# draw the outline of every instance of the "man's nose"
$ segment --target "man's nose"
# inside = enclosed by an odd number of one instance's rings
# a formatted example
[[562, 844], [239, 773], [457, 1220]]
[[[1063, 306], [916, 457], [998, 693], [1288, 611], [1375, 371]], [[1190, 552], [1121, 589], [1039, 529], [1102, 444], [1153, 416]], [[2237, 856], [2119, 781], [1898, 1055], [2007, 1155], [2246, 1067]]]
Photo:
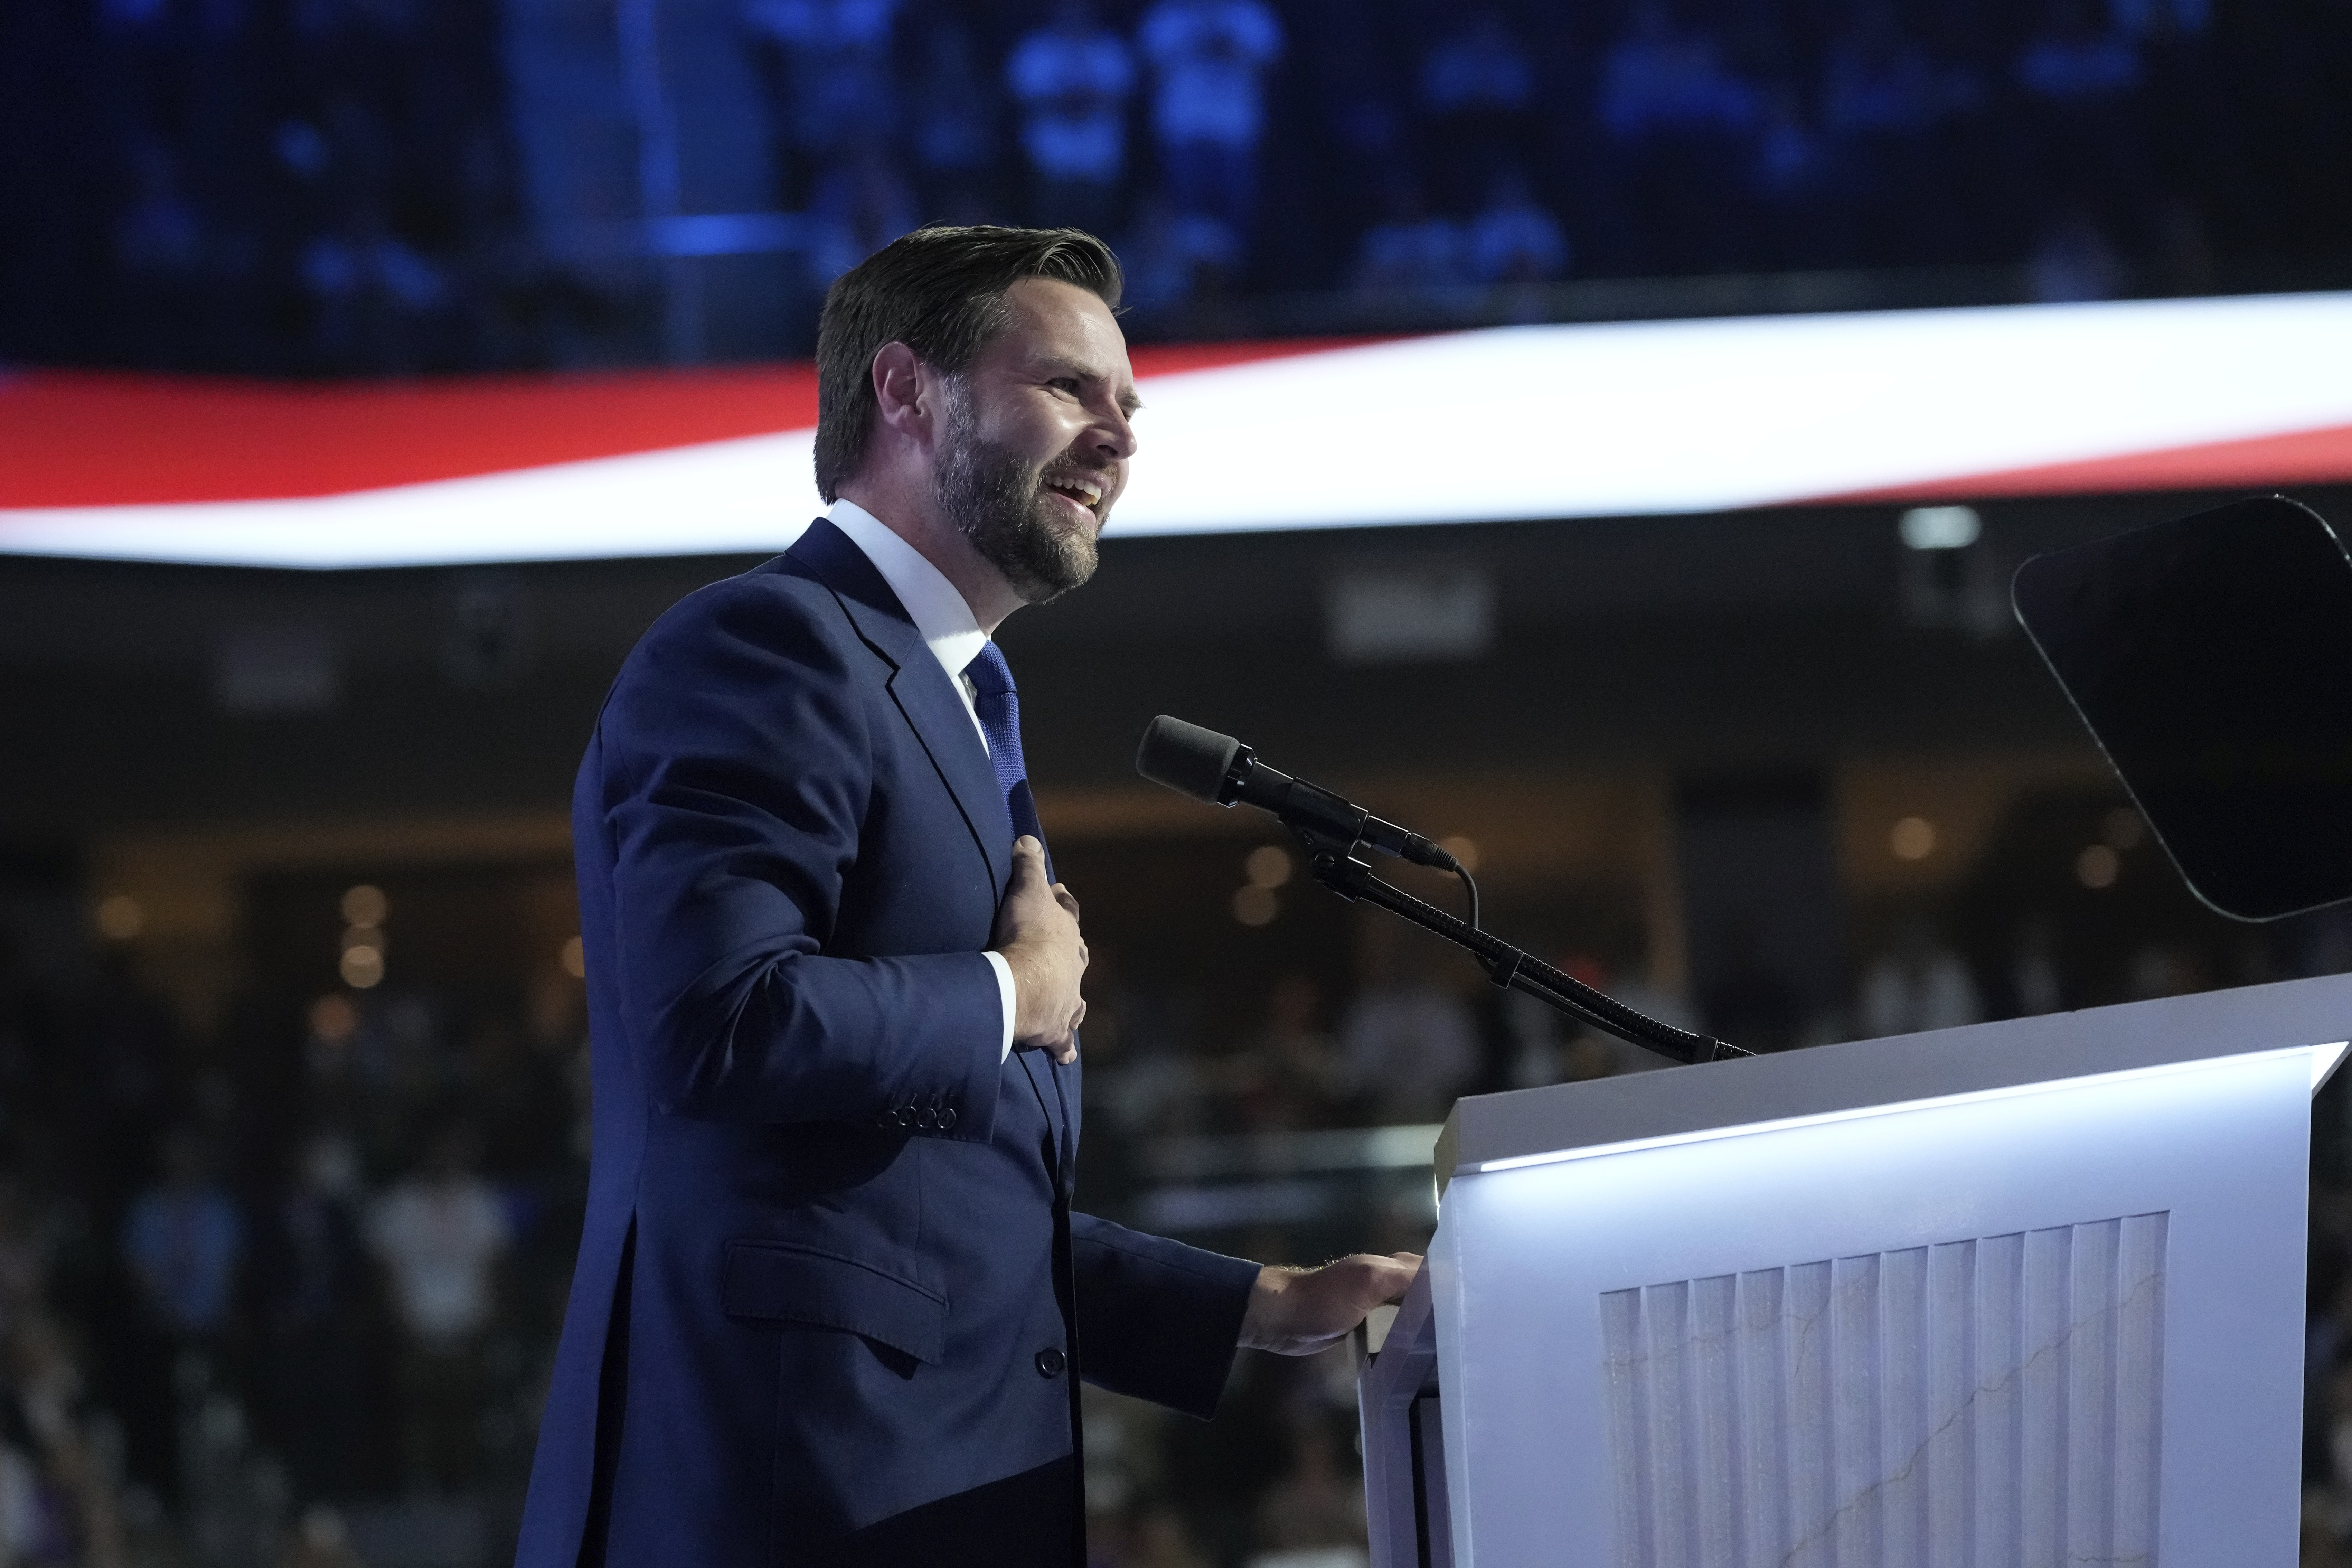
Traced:
[[1098, 422], [1097, 449], [1111, 459], [1125, 459], [1133, 456], [1139, 443], [1127, 412], [1115, 406], [1104, 412]]

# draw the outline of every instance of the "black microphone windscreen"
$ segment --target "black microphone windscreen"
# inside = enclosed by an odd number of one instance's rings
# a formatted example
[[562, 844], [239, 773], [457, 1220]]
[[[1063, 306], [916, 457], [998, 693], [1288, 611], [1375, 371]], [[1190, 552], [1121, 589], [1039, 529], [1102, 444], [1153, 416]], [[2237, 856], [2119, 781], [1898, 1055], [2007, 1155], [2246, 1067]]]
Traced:
[[1152, 720], [1142, 739], [1135, 761], [1140, 775], [1186, 795], [1220, 805], [1225, 777], [1241, 748], [1234, 739], [1163, 714]]

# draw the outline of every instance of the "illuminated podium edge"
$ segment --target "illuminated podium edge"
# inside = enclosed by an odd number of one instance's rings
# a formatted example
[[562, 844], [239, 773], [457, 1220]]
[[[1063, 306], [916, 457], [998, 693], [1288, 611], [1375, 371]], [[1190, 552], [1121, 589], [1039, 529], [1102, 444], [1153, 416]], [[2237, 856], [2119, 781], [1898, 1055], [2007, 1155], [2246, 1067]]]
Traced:
[[[2291, 1265], [2296, 1341], [2299, 1346], [2305, 1187], [2298, 1174], [2291, 1199], [2283, 1184], [2286, 1161], [2307, 1163], [2307, 1121], [2288, 1128], [2282, 1075], [2301, 1068], [2300, 1089], [2314, 1094], [2340, 1060], [2352, 1032], [2352, 976], [2327, 976], [1461, 1100], [1443, 1128], [1433, 1165], [1442, 1214], [1430, 1260], [1359, 1374], [1366, 1490], [1373, 1568], [1444, 1567], [1475, 1551], [1476, 1489], [1465, 1489], [1467, 1458], [1460, 1433], [1433, 1419], [1443, 1363], [1465, 1354], [1454, 1324], [1479, 1284], [1463, 1272], [1462, 1184], [1512, 1171], [1699, 1149], [1760, 1135], [1845, 1123], [1874, 1136], [1904, 1124], [1890, 1120], [1979, 1105], [2006, 1124], [2063, 1110], [2102, 1105], [2110, 1118], [2135, 1095], [2172, 1096], [2242, 1078], [2276, 1124], [2260, 1198], [2265, 1310], [2284, 1324], [2289, 1231], [2298, 1239]], [[1671, 1542], [1629, 1544], [1612, 1528], [1619, 1556], [1594, 1568], [1680, 1562]], [[1480, 1568], [1499, 1568], [1524, 1559], [1506, 1531], [1486, 1532]], [[1608, 1297], [1630, 1299], [1651, 1280], [1631, 1263]], [[1925, 1257], [1928, 1243], [1958, 1239], [1933, 1235], [1886, 1238]], [[2165, 1390], [2190, 1376], [2168, 1363], [2151, 1374]], [[2293, 1509], [2274, 1529], [2288, 1544], [2279, 1568], [2292, 1562]], [[2166, 1541], [2203, 1537], [2168, 1519]], [[1587, 1434], [1602, 1424], [1586, 1399], [1580, 1420]], [[2290, 1498], [2297, 1481], [2291, 1463], [2278, 1482]], [[2259, 1550], [2231, 1565], [2247, 1568], [2273, 1553]], [[1423, 1516], [1438, 1521], [1437, 1539], [1423, 1542]], [[2266, 1432], [2280, 1424], [2274, 1409], [2263, 1414]], [[2160, 1338], [2181, 1327], [2158, 1321]]]

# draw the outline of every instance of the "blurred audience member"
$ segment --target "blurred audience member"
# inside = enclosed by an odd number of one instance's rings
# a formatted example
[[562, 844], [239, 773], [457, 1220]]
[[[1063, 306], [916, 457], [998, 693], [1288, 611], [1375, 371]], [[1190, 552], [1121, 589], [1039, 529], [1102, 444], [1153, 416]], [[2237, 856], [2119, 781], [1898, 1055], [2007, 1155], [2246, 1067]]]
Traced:
[[1237, 237], [1218, 219], [1187, 214], [1164, 194], [1154, 192], [1139, 201], [1135, 222], [1118, 250], [1127, 280], [1123, 302], [1139, 310], [1171, 310], [1219, 292], [1240, 261]]
[[764, 47], [785, 156], [803, 189], [845, 153], [886, 143], [896, 130], [898, 94], [892, 62], [895, 25], [901, 0], [744, 0], [744, 25]]
[[1904, 925], [1894, 945], [1873, 963], [1862, 982], [1859, 998], [1859, 1024], [1863, 1037], [1875, 1038], [1954, 1027], [1981, 1021], [1985, 1016], [1981, 994], [1963, 957], [1940, 942], [1928, 923], [1914, 921]]
[[152, 1321], [183, 1346], [214, 1351], [228, 1327], [247, 1237], [243, 1215], [234, 1197], [214, 1178], [209, 1152], [195, 1130], [184, 1128], [167, 1135], [160, 1152], [162, 1179], [133, 1200], [122, 1232], [124, 1255]]
[[[2016, 78], [2031, 112], [2022, 128], [2032, 144], [2033, 176], [2048, 202], [2067, 206], [2052, 228], [2068, 233], [2045, 232], [2036, 256], [2036, 288], [2042, 288], [2042, 252], [2087, 236], [2076, 228], [2100, 229], [2105, 219], [2136, 231], [2153, 218], [2158, 195], [2148, 160], [2153, 148], [2132, 107], [2144, 77], [2139, 47], [2085, 0], [2050, 0], [2043, 26], [2022, 48], [2016, 62]], [[2075, 293], [2070, 298], [2104, 298], [2116, 291], [2111, 284], [2106, 294]]]
[[1441, 36], [1423, 61], [1419, 85], [1422, 106], [1431, 121], [1438, 165], [1449, 188], [1467, 195], [1497, 162], [1524, 153], [1533, 142], [1536, 65], [1499, 11], [1490, 6], [1474, 10], [1457, 28]]
[[1436, 298], [1470, 282], [1461, 226], [1429, 210], [1418, 184], [1401, 178], [1390, 189], [1386, 217], [1363, 234], [1352, 272], [1352, 285], [1361, 295], [1405, 300]]
[[1600, 126], [1618, 148], [1613, 164], [1615, 260], [1628, 270], [1669, 272], [1728, 266], [1751, 244], [1744, 204], [1752, 153], [1748, 141], [1760, 118], [1762, 93], [1733, 67], [1720, 40], [1711, 32], [1680, 19], [1665, 0], [1642, 0], [1624, 33], [1604, 57], [1597, 110]]
[[1265, 126], [1264, 78], [1283, 52], [1284, 36], [1274, 11], [1261, 0], [1157, 0], [1144, 16], [1137, 39], [1139, 51], [1153, 71], [1152, 117], [1160, 162], [1171, 193], [1183, 211], [1218, 218], [1239, 238], [1247, 237], [1255, 202], [1257, 151]]
[[1007, 86], [1023, 112], [1023, 141], [1032, 175], [1032, 220], [1045, 226], [1075, 226], [1099, 235], [1108, 232], [1117, 218], [1118, 197], [1127, 163], [1127, 100], [1134, 86], [1135, 64], [1128, 44], [1101, 22], [1090, 0], [1060, 0], [1048, 25], [1027, 35], [1007, 60]]
[[45, 1312], [26, 1313], [0, 1333], [0, 1564], [119, 1568], [126, 1560], [120, 1501], [84, 1399], [84, 1382], [58, 1327]]
[[1838, 142], [1853, 200], [1860, 207], [1852, 240], [1860, 244], [1860, 258], [1876, 266], [1915, 264], [1967, 249], [1966, 214], [1953, 199], [1921, 200], [1923, 190], [1950, 193], [1956, 183], [1938, 129], [1952, 114], [1978, 106], [1981, 94], [1973, 79], [1937, 61], [1920, 40], [1906, 30], [1895, 8], [1882, 0], [1865, 0], [1831, 47], [1823, 76], [1822, 125]]
[[362, 1493], [378, 1411], [367, 1253], [361, 1232], [359, 1170], [355, 1152], [347, 1138], [322, 1132], [298, 1148], [291, 1185], [262, 1216], [256, 1240], [254, 1268], [261, 1352], [257, 1371], [257, 1414], [263, 1436], [285, 1459], [299, 1501], [348, 1501]]
[[2018, 83], [2030, 94], [2053, 102], [2067, 103], [2109, 99], [2138, 86], [2141, 73], [2138, 54], [2129, 38], [2103, 26], [2090, 0], [2052, 0], [2042, 29], [2026, 42], [2016, 61]]
[[483, 1340], [496, 1308], [496, 1269], [513, 1241], [510, 1227], [496, 1191], [475, 1174], [471, 1134], [461, 1129], [444, 1131], [435, 1142], [423, 1172], [398, 1183], [378, 1199], [368, 1216], [368, 1242], [385, 1268], [404, 1341], [400, 1374], [404, 1455], [411, 1489], [460, 1490], [475, 1474], [478, 1431], [485, 1394]]
[[122, 1363], [112, 1381], [128, 1445], [131, 1474], [163, 1496], [176, 1498], [183, 1485], [184, 1400], [197, 1396], [217, 1375], [228, 1354], [239, 1268], [247, 1241], [241, 1208], [213, 1175], [210, 1155], [200, 1133], [185, 1126], [165, 1135], [158, 1152], [161, 1179], [133, 1198], [122, 1225], [121, 1256], [134, 1283], [139, 1310], [120, 1352]]
[[452, 301], [451, 279], [442, 268], [394, 230], [382, 206], [372, 202], [360, 204], [338, 228], [312, 238], [299, 258], [300, 278], [312, 305], [312, 347], [321, 364], [334, 369], [419, 370], [425, 356], [422, 327]]
[[1643, 0], [1635, 8], [1628, 30], [1608, 51], [1603, 61], [1598, 111], [1602, 127], [1613, 137], [1625, 142], [1689, 132], [1743, 132], [1754, 122], [1759, 107], [1756, 89], [1728, 65], [1717, 38], [1703, 29], [1682, 24], [1665, 0]]
[[1537, 200], [1523, 173], [1507, 168], [1493, 178], [1486, 203], [1466, 225], [1465, 249], [1466, 270], [1474, 281], [1493, 285], [1540, 283], [1558, 279], [1570, 267], [1570, 244], [1556, 217]]

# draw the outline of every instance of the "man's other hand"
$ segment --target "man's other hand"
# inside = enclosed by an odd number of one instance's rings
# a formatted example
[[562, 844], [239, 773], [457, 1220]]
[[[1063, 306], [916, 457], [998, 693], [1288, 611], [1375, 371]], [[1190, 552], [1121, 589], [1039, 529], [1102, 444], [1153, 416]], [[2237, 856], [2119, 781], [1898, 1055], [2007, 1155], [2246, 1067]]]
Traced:
[[1253, 1287], [1239, 1337], [1239, 1345], [1292, 1356], [1317, 1352], [1350, 1332], [1376, 1307], [1401, 1300], [1423, 1263], [1421, 1256], [1402, 1252], [1389, 1255], [1355, 1254], [1315, 1269], [1265, 1267]]
[[1078, 903], [1063, 884], [1049, 882], [1041, 841], [1026, 835], [1015, 841], [1009, 887], [997, 918], [993, 948], [1006, 962], [1014, 980], [1014, 1047], [1051, 1051], [1056, 1061], [1066, 1066], [1077, 1058], [1075, 1034], [1087, 1012], [1080, 987], [1088, 955], [1080, 931]]

